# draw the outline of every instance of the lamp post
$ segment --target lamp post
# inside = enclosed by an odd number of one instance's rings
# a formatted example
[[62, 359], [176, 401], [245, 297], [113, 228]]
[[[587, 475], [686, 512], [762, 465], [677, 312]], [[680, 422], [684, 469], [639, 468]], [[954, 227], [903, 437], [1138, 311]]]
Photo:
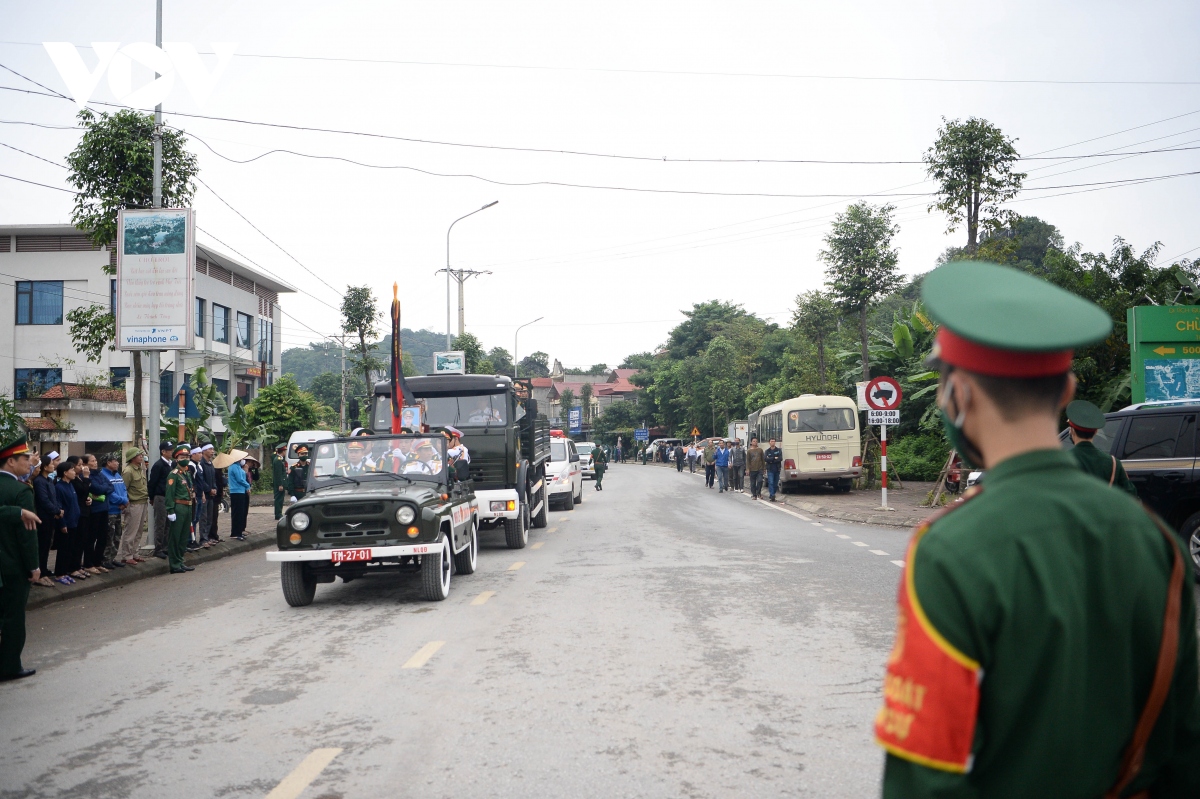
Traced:
[[494, 201], [453, 221], [447, 230], [446, 247], [446, 266], [444, 270], [447, 274], [447, 318], [446, 349], [450, 351], [452, 334], [451, 321], [451, 286], [450, 282], [452, 274], [459, 283], [461, 293], [463, 283], [467, 277], [479, 273], [473, 272], [469, 275], [465, 274], [465, 270], [461, 270], [456, 274], [450, 269], [450, 234], [454, 226], [460, 221], [479, 212], [498, 204], [498, 201]]
[[515, 377], [519, 376], [519, 368], [518, 341], [519, 333], [522, 328], [533, 324], [545, 318], [543, 317], [538, 317], [538, 318], [517, 327], [514, 337], [514, 349], [513, 354], [514, 376]]

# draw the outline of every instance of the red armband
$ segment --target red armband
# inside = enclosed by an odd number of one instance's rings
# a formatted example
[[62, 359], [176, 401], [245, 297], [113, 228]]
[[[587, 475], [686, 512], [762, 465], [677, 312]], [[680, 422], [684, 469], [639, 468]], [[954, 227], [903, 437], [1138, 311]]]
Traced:
[[876, 741], [892, 755], [935, 769], [961, 773], [970, 771], [982, 675], [980, 664], [957, 649], [938, 632], [925, 614], [915, 591], [913, 572], [917, 544], [928, 528], [924, 526], [917, 531], [909, 548], [898, 594], [898, 618], [895, 644], [888, 661], [884, 687], [884, 703], [875, 720]]

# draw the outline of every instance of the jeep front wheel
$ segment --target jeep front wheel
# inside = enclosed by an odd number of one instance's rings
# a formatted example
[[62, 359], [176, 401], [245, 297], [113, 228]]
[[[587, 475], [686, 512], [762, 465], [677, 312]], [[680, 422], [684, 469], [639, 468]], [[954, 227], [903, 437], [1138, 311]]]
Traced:
[[449, 595], [453, 553], [450, 541], [450, 534], [447, 530], [437, 551], [421, 556], [421, 569], [422, 591], [424, 599], [431, 601], [441, 601], [446, 599]]
[[315, 596], [316, 580], [306, 571], [303, 563], [295, 561], [281, 563], [281, 581], [285, 600], [291, 607], [302, 607], [311, 604]]

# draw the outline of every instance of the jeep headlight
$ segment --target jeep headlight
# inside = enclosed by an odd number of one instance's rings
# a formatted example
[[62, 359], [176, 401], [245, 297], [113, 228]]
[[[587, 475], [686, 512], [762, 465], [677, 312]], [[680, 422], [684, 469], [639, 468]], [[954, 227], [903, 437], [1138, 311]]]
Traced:
[[396, 520], [401, 524], [409, 524], [415, 517], [415, 510], [410, 506], [406, 505], [401, 507], [396, 511], [395, 516]]
[[290, 523], [293, 529], [300, 531], [306, 530], [309, 526], [311, 522], [310, 516], [304, 512], [297, 512], [291, 516]]

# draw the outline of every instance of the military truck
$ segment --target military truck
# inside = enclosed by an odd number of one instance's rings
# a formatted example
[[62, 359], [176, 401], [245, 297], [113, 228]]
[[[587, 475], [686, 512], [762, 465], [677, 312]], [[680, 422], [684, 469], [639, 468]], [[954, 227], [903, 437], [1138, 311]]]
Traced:
[[[549, 424], [532, 397], [532, 381], [499, 375], [420, 375], [406, 378], [411, 397], [405, 397], [405, 404], [421, 403], [425, 408], [424, 422], [435, 429], [449, 425], [460, 430], [471, 457], [469, 471], [478, 505], [478, 521], [481, 529], [503, 527], [508, 548], [521, 549], [527, 545], [529, 526], [544, 528], [549, 518], [545, 472], [550, 456]], [[372, 430], [378, 434], [391, 430], [391, 384], [385, 381], [375, 385], [371, 419]]]

